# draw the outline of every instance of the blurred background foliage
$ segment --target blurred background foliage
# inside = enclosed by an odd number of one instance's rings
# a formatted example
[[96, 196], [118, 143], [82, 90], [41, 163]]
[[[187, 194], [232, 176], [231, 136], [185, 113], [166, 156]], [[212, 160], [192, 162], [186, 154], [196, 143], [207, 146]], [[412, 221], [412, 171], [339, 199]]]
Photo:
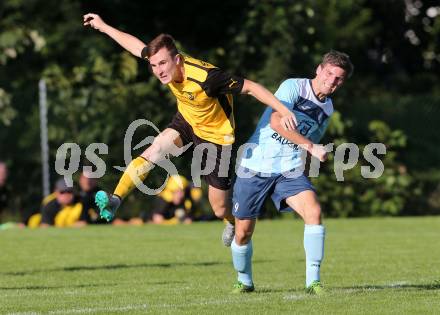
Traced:
[[[124, 133], [131, 122], [139, 118], [150, 119], [161, 129], [165, 128], [176, 110], [175, 101], [169, 91], [150, 75], [146, 63], [131, 56], [105, 35], [82, 26], [82, 15], [89, 12], [99, 13], [107, 23], [147, 41], [163, 31], [175, 36], [182, 51], [265, 85], [274, 92], [281, 81], [289, 77], [312, 77], [323, 54], [332, 48], [347, 52], [355, 65], [355, 74], [333, 98], [337, 112], [323, 143], [354, 142], [362, 148], [370, 142], [384, 142], [387, 146], [387, 154], [381, 158], [385, 166], [384, 175], [377, 179], [362, 179], [359, 167], [369, 164], [361, 160], [356, 167], [344, 173], [345, 182], [336, 182], [332, 157], [321, 169], [320, 177], [314, 179], [327, 216], [407, 215], [440, 213], [440, 156], [438, 127], [440, 123], [440, 6], [437, 0], [337, 0], [315, 0], [293, 1], [276, 0], [220, 1], [212, 2], [189, 0], [184, 5], [168, 0], [152, 3], [147, 1], [95, 0], [3, 0], [0, 4], [0, 159], [5, 160], [10, 168], [10, 182], [16, 211], [38, 207], [41, 197], [41, 162], [38, 99], [38, 80], [45, 78], [48, 85], [48, 101], [49, 141], [53, 183], [56, 177], [53, 167], [57, 148], [64, 142], [77, 142], [83, 151], [90, 143], [101, 142], [108, 144], [109, 154], [101, 156], [107, 164], [107, 172], [101, 186], [112, 189], [121, 173], [111, 166], [124, 164], [123, 145]], [[264, 107], [249, 97], [236, 97], [237, 145], [242, 144], [251, 134]], [[134, 195], [125, 204], [125, 208], [134, 213], [149, 206], [148, 198]], [[173, 160], [180, 171], [187, 176], [191, 155]], [[153, 133], [149, 129], [136, 131], [134, 143]], [[160, 186], [164, 173], [157, 171], [151, 175], [151, 182]]]

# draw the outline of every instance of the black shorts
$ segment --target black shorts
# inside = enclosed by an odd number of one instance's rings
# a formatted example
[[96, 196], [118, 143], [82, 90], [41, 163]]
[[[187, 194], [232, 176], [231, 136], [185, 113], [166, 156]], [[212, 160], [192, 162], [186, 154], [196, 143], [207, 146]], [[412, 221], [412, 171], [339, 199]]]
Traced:
[[[202, 139], [195, 135], [192, 127], [183, 117], [179, 111], [174, 116], [171, 122], [167, 127], [175, 130], [179, 133], [184, 146], [191, 143], [194, 150], [193, 154], [193, 158], [201, 157], [201, 168], [202, 170], [206, 169], [208, 163], [208, 169], [214, 168], [209, 174], [202, 176], [210, 186], [223, 190], [229, 190], [231, 187], [232, 167], [231, 163], [232, 149], [232, 145], [221, 145]], [[208, 146], [214, 146], [216, 149], [216, 153], [212, 153], [215, 151], [207, 149]]]

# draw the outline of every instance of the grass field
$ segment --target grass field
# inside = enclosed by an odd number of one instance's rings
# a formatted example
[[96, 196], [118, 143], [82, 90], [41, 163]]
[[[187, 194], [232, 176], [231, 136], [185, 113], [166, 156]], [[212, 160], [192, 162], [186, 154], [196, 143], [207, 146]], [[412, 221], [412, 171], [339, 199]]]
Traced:
[[440, 217], [420, 218], [326, 220], [327, 233], [326, 254], [322, 269], [322, 278], [329, 293], [324, 296], [309, 296], [304, 293], [304, 252], [302, 247], [303, 225], [299, 220], [289, 219], [259, 222], [254, 237], [254, 279], [257, 292], [244, 295], [234, 295], [230, 292], [236, 277], [232, 267], [229, 248], [222, 247], [220, 240], [222, 226], [220, 222], [175, 226], [163, 226], [121, 227], [99, 226], [76, 229], [0, 230], [0, 314], [109, 314], [116, 313], [139, 314], [285, 314], [289, 313], [306, 314], [440, 314]]

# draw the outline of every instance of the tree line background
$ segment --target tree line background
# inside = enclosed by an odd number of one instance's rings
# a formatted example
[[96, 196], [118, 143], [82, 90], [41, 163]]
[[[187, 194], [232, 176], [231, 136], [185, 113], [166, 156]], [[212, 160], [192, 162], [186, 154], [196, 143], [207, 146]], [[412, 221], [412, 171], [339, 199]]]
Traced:
[[[369, 164], [361, 160], [355, 168], [344, 173], [345, 182], [336, 182], [332, 158], [321, 169], [321, 175], [313, 181], [318, 190], [325, 214], [331, 216], [440, 214], [440, 156], [438, 127], [440, 123], [440, 6], [437, 0], [320, 0], [286, 1], [279, 0], [217, 1], [190, 0], [180, 3], [174, 1], [68, 0], [3, 0], [0, 4], [0, 159], [6, 161], [10, 169], [9, 183], [12, 193], [12, 209], [23, 210], [38, 208], [41, 200], [41, 163], [38, 94], [38, 80], [45, 77], [48, 85], [48, 111], [51, 181], [55, 180], [54, 162], [56, 150], [65, 142], [77, 142], [83, 151], [90, 143], [101, 142], [108, 144], [109, 154], [100, 156], [107, 164], [107, 172], [100, 182], [104, 188], [112, 189], [121, 174], [110, 166], [124, 164], [123, 145], [124, 133], [130, 123], [139, 118], [149, 119], [163, 130], [177, 109], [172, 94], [150, 74], [146, 62], [133, 57], [105, 35], [82, 26], [82, 15], [89, 12], [99, 13], [106, 22], [147, 42], [159, 33], [169, 33], [175, 37], [181, 50], [190, 55], [261, 83], [274, 92], [283, 80], [290, 77], [312, 77], [323, 54], [332, 48], [349, 54], [355, 66], [355, 74], [334, 97], [336, 112], [323, 143], [353, 142], [361, 147], [371, 142], [384, 142], [388, 153], [382, 157], [386, 170], [381, 178], [365, 180], [361, 177], [360, 166]], [[242, 144], [251, 134], [264, 107], [246, 95], [235, 98], [235, 113], [237, 124], [237, 145]], [[134, 193], [125, 204], [125, 210], [132, 214], [150, 205], [147, 198]], [[187, 176], [191, 155], [173, 160], [180, 171]], [[150, 178], [151, 183], [160, 184], [164, 175], [157, 170]], [[138, 139], [152, 134], [150, 129], [136, 132]]]

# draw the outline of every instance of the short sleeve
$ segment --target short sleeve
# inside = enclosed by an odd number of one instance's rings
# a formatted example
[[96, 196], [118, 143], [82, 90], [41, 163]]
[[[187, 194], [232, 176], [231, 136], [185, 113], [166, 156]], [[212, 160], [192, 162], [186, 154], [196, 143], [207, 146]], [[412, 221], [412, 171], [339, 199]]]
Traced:
[[244, 79], [238, 76], [232, 75], [218, 68], [213, 68], [209, 70], [206, 80], [201, 86], [209, 97], [216, 97], [223, 94], [240, 94], [243, 88]]
[[141, 58], [143, 59], [147, 59], [147, 46], [146, 46], [142, 49], [141, 54]]
[[283, 81], [276, 92], [275, 95], [280, 101], [290, 109], [293, 109], [293, 105], [298, 99], [299, 93], [299, 89], [298, 84], [296, 79], [288, 79], [284, 81]]

